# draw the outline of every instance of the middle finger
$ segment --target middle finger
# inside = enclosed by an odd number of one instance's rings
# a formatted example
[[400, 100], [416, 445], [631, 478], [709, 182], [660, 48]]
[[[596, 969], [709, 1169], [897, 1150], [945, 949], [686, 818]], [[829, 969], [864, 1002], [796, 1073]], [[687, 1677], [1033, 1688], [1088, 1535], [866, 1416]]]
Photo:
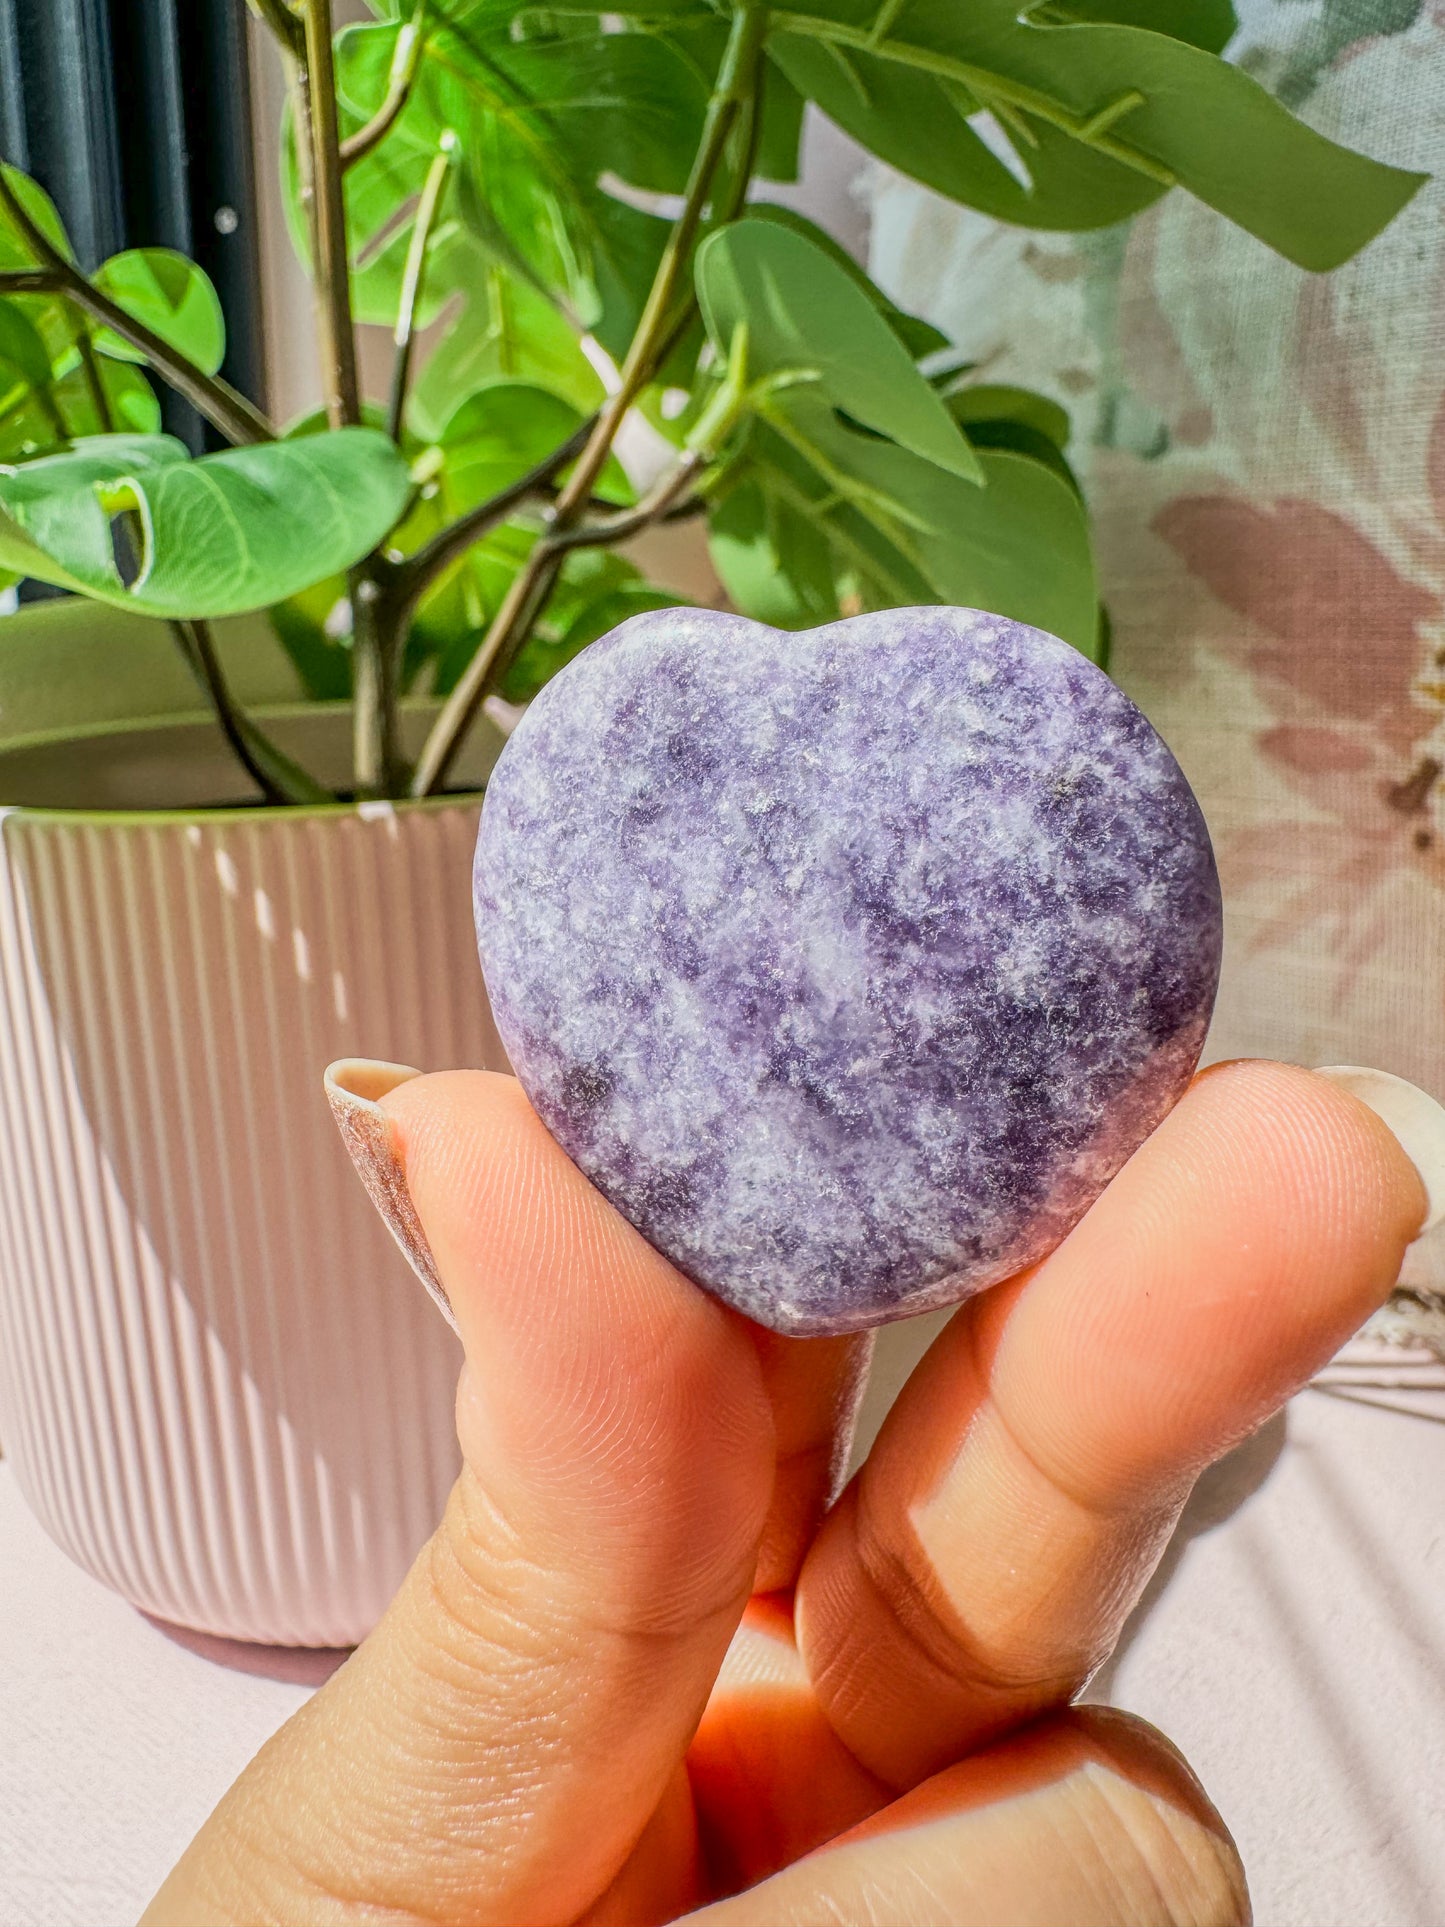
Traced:
[[1204, 1075], [1060, 1248], [1034, 1271], [966, 1306], [937, 1342], [890, 1415], [864, 1468], [827, 1520], [804, 1565], [797, 1591], [797, 1641], [824, 1714], [858, 1761], [891, 1786], [910, 1786], [989, 1738], [1072, 1696], [1111, 1648], [1200, 1469], [1263, 1421], [1384, 1300], [1425, 1211], [1416, 1170], [1380, 1119], [1332, 1083], [1284, 1066], [1241, 1062]]

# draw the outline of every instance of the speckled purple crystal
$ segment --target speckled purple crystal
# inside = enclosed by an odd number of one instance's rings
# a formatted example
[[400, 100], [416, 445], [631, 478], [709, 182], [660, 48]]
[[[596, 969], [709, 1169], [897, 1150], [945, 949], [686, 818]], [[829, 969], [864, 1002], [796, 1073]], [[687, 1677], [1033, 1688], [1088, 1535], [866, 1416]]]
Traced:
[[846, 1331], [951, 1303], [1049, 1252], [1178, 1097], [1198, 1059], [1213, 998], [1220, 954], [1220, 898], [1207, 830], [1185, 778], [1155, 731], [1106, 676], [1053, 636], [977, 611], [918, 609], [865, 616], [795, 635], [715, 612], [670, 610], [640, 615], [591, 647], [544, 689], [509, 740], [488, 788], [475, 867], [475, 907], [485, 978], [502, 1038], [534, 1107], [570, 1156], [656, 1247], [696, 1282], [765, 1325], [794, 1334]]

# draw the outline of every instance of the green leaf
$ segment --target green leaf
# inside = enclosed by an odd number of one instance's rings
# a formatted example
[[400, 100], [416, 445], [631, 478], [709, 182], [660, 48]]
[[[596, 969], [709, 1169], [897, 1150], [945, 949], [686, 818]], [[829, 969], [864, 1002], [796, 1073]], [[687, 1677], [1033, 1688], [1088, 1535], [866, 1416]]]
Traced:
[[817, 397], [799, 389], [778, 399], [756, 439], [757, 456], [768, 468], [767, 485], [791, 497], [801, 511], [814, 517], [842, 556], [870, 586], [870, 598], [877, 606], [936, 601], [992, 610], [1043, 627], [1091, 655], [1097, 640], [1097, 592], [1087, 521], [1079, 496], [1050, 466], [1013, 451], [985, 449], [978, 452], [987, 485], [978, 489], [890, 442], [848, 429]]
[[22, 306], [13, 300], [0, 300], [0, 461], [12, 460], [47, 451], [68, 439], [69, 427], [56, 402], [50, 355], [36, 325]]
[[902, 310], [871, 279], [863, 268], [831, 235], [796, 210], [774, 203], [761, 201], [750, 204], [748, 218], [773, 222], [801, 236], [823, 252], [850, 277], [916, 361], [950, 346], [948, 336], [929, 323]]
[[27, 461], [54, 452], [68, 445], [69, 436], [58, 431], [55, 417], [39, 399], [40, 391], [13, 392], [16, 396], [10, 407], [0, 418], [0, 464]]
[[[345, 192], [354, 314], [367, 323], [390, 326], [395, 322], [412, 230], [412, 213], [444, 130], [434, 117], [424, 114], [416, 97], [382, 143], [346, 173]], [[455, 178], [428, 241], [423, 291], [415, 319], [420, 327], [429, 326], [450, 300], [484, 275], [493, 253], [481, 246], [460, 215]], [[362, 26], [346, 30], [337, 38], [337, 76], [344, 132], [353, 131], [371, 117], [386, 94], [398, 30], [390, 26]], [[290, 121], [283, 146], [283, 187], [289, 224], [299, 255], [306, 260], [308, 239]]]
[[[1126, 219], [1161, 197], [1164, 185], [1070, 139], [1046, 123], [1027, 118], [1028, 142], [1014, 142], [1015, 167], [1007, 166], [968, 121], [982, 110], [974, 97], [960, 93], [959, 83], [895, 58], [862, 50], [802, 31], [802, 15], [782, 16], [800, 23], [799, 30], [773, 35], [769, 53], [796, 87], [871, 152], [942, 195], [1018, 226], [1072, 230], [1107, 226]], [[1028, 162], [1017, 157], [1021, 146]]]
[[[798, 180], [805, 101], [775, 65], [766, 71], [762, 95], [761, 123], [757, 135], [756, 174], [764, 180], [785, 184]], [[673, 17], [642, 22], [648, 30], [665, 38], [696, 70], [704, 87], [708, 87], [720, 68], [728, 35], [728, 20], [702, 0], [702, 4], [680, 8]]]
[[1009, 450], [1026, 456], [1049, 467], [1074, 490], [1081, 493], [1077, 478], [1064, 455], [1050, 437], [1025, 422], [1002, 419], [970, 424], [969, 433], [975, 447], [980, 450], [993, 449]]
[[[536, 533], [513, 521], [493, 531], [447, 579], [442, 589], [423, 605], [422, 618], [413, 631], [413, 676], [430, 660], [432, 693], [446, 694], [462, 673], [536, 540]], [[638, 568], [609, 549], [582, 549], [567, 557], [562, 574], [527, 643], [527, 662], [506, 685], [512, 689], [539, 687], [566, 659], [566, 648], [576, 649], [638, 608], [630, 605], [608, 618], [602, 603], [616, 591], [651, 594]]]
[[423, 604], [412, 633], [416, 651], [411, 652], [411, 675], [430, 661], [432, 693], [443, 695], [450, 691], [467, 666], [506, 593], [538, 537], [514, 522], [499, 527], [469, 551], [464, 561]]
[[1044, 4], [1020, 9], [1036, 24], [1052, 25], [1088, 22], [1108, 22], [1148, 29], [1217, 54], [1222, 52], [1238, 27], [1237, 17], [1230, 0], [1044, 0]]
[[[459, 161], [443, 214], [430, 236], [419, 322], [427, 327], [459, 296], [468, 302], [497, 272], [559, 310], [546, 332], [590, 333], [619, 361], [634, 331], [671, 223], [627, 201], [633, 189], [681, 191], [692, 163], [713, 70], [705, 54], [727, 31], [715, 11], [703, 5], [646, 22], [646, 31], [621, 31], [598, 10], [567, 13], [483, 2], [432, 9], [425, 56], [413, 95], [384, 141], [346, 176], [346, 195], [354, 309], [360, 320], [390, 324], [394, 319], [421, 181], [445, 131], [457, 136]], [[338, 40], [338, 83], [346, 132], [371, 116], [385, 94], [398, 28], [387, 22], [349, 29]], [[802, 99], [781, 79], [763, 113], [761, 165], [793, 173]], [[444, 398], [454, 402], [483, 372], [521, 375], [572, 391], [534, 358], [471, 370]], [[282, 155], [288, 219], [303, 259], [307, 245], [293, 145], [288, 139]], [[447, 408], [431, 394], [424, 405], [434, 424]]]
[[557, 642], [586, 608], [613, 589], [643, 586], [646, 581], [640, 569], [617, 551], [603, 547], [585, 547], [569, 554], [565, 559], [562, 573], [539, 620], [538, 631]]
[[794, 183], [799, 179], [801, 143], [806, 102], [776, 65], [765, 70], [761, 121], [755, 170], [761, 179], [776, 183]]
[[[484, 385], [463, 401], [450, 417], [438, 439], [445, 456], [443, 472], [451, 512], [460, 514], [488, 499], [515, 482], [569, 438], [586, 417], [569, 402], [532, 382], [497, 380]], [[612, 456], [599, 478], [594, 493], [616, 505], [629, 506], [636, 497], [618, 461]]]
[[[73, 249], [54, 203], [42, 187], [30, 177], [12, 166], [3, 165], [4, 178], [26, 213], [54, 248], [68, 261], [74, 262]], [[0, 203], [0, 271], [16, 270], [41, 265], [27, 240], [14, 222], [6, 206]]]
[[839, 613], [835, 563], [826, 530], [819, 520], [753, 477], [731, 490], [709, 514], [709, 548], [715, 567], [733, 605], [744, 615], [782, 629], [810, 628], [835, 619]]
[[[1009, 615], [1058, 635], [1092, 658], [1098, 644], [1098, 590], [1086, 513], [1075, 489], [1050, 466], [1013, 451], [989, 448], [980, 452], [989, 486], [966, 500], [947, 486], [941, 532], [924, 545], [929, 572], [944, 585], [948, 600]], [[906, 491], [905, 478], [895, 477], [895, 486]]]
[[[418, 143], [389, 137], [369, 155], [346, 171], [345, 194], [353, 314], [361, 322], [392, 327], [397, 314], [412, 225], [410, 215], [433, 155], [423, 154]], [[457, 217], [453, 195], [449, 193], [429, 239], [422, 297], [417, 306], [416, 323], [425, 329], [459, 293], [485, 275], [488, 259]], [[290, 112], [283, 119], [279, 168], [284, 212], [296, 255], [310, 271], [309, 240]], [[360, 124], [361, 114], [345, 116], [348, 130]]]
[[1059, 403], [1034, 391], [1010, 384], [971, 383], [949, 390], [944, 399], [953, 418], [972, 432], [975, 426], [1008, 421], [1031, 428], [1061, 451], [1067, 448], [1071, 430], [1068, 413]]
[[[181, 443], [164, 436], [106, 436], [82, 440], [71, 452], [0, 470], [0, 565], [117, 604], [160, 616], [216, 617], [267, 606], [359, 560], [393, 526], [410, 492], [410, 472], [389, 439], [371, 429], [355, 428], [300, 440], [265, 443], [191, 461]], [[128, 587], [115, 561], [111, 522], [123, 514], [136, 517], [144, 539], [139, 575]]]
[[108, 419], [101, 418], [77, 351], [73, 350], [58, 363], [52, 393], [74, 440], [113, 433], [143, 436], [159, 435], [161, 427], [161, 409], [152, 387], [137, 366], [97, 356], [96, 370], [107, 405]]
[[[796, 9], [774, 11], [770, 53], [797, 87], [879, 155], [936, 189], [1004, 220], [1040, 227], [1090, 227], [1122, 219], [1177, 182], [1301, 266], [1327, 270], [1356, 252], [1391, 220], [1426, 178], [1353, 154], [1299, 123], [1249, 75], [1167, 32], [1103, 21], [1050, 25], [1047, 13], [1020, 17], [1011, 0], [906, 0], [898, 8], [872, 0], [806, 0]], [[980, 109], [989, 111], [1012, 146], [1016, 173], [995, 157], [967, 122]], [[1193, 3], [1177, 15], [1189, 30], [1215, 37]]]
[[745, 219], [712, 235], [698, 252], [697, 285], [708, 330], [720, 354], [726, 355], [739, 327], [747, 329], [749, 379], [811, 373], [830, 402], [860, 423], [952, 473], [977, 481], [983, 476], [969, 443], [875, 306], [858, 287], [856, 280], [805, 237], [771, 220]]
[[[285, 426], [284, 435], [288, 440], [322, 435], [332, 432], [328, 409], [323, 405], [309, 410], [294, 419]], [[375, 401], [363, 399], [361, 405], [362, 425], [380, 430], [384, 428], [387, 417], [385, 408]], [[417, 451], [414, 446], [406, 445], [403, 452], [412, 457]]]
[[[71, 439], [116, 432], [146, 436], [160, 431], [160, 406], [140, 369], [100, 356], [94, 370], [106, 402], [104, 413], [97, 406], [91, 381], [83, 366], [79, 343], [87, 340], [97, 348], [108, 331], [96, 330], [67, 298], [57, 293], [0, 299], [0, 462], [29, 461], [64, 446]], [[6, 170], [7, 178], [31, 216], [68, 257], [70, 248], [51, 203], [38, 186], [13, 170]], [[31, 264], [25, 243], [0, 207], [0, 268]]]
[[600, 243], [591, 254], [591, 279], [578, 295], [591, 301], [590, 311], [578, 306], [578, 315], [589, 311], [595, 316], [589, 331], [619, 366], [632, 340], [671, 229], [670, 221], [632, 208], [598, 190], [583, 189], [581, 199], [586, 202]]
[[11, 300], [0, 300], [0, 381], [7, 389], [20, 385], [27, 389], [47, 388], [51, 380], [50, 357], [38, 330], [28, 316]]
[[605, 397], [602, 381], [584, 354], [575, 333], [546, 298], [498, 267], [484, 275], [479, 289], [448, 330], [422, 369], [409, 397], [409, 426], [420, 439], [436, 440], [460, 401], [490, 379], [505, 378], [535, 382], [589, 414]]
[[138, 488], [142, 480], [189, 458], [185, 446], [171, 436], [105, 436], [82, 439], [69, 453], [0, 469], [0, 564], [23, 575], [84, 591], [89, 576], [103, 581], [116, 576], [110, 520], [120, 509], [109, 500], [103, 508], [101, 496], [113, 497], [119, 476]]
[[685, 188], [707, 108], [709, 81], [667, 40], [651, 34], [603, 32], [582, 42], [571, 39], [547, 49], [544, 66], [539, 59], [532, 84], [535, 88], [550, 82], [555, 96], [560, 71], [565, 77], [564, 102], [556, 120], [562, 149], [590, 182], [608, 171], [638, 189], [678, 193]]
[[[570, 436], [586, 416], [557, 395], [525, 382], [497, 380], [487, 383], [458, 406], [436, 439], [442, 465], [393, 539], [404, 552], [412, 552], [458, 518], [511, 485]], [[433, 689], [442, 694], [458, 677], [536, 539], [537, 528], [514, 519], [494, 529], [455, 564], [429, 593], [419, 609], [408, 651], [405, 680], [412, 682], [430, 661], [434, 664]], [[586, 582], [598, 593], [603, 570], [608, 586], [637, 576], [632, 566], [603, 550], [580, 553], [570, 561], [538, 633], [557, 641], [550, 626], [568, 611], [574, 584]], [[635, 495], [616, 458], [608, 461], [595, 487], [608, 502], [627, 506]], [[536, 504], [521, 513], [536, 524]]]
[[[458, 139], [459, 162], [447, 219], [439, 223], [428, 253], [427, 304], [476, 284], [482, 259], [497, 262], [561, 302], [576, 323], [621, 346], [624, 324], [608, 317], [638, 313], [666, 225], [600, 190], [601, 177], [610, 173], [640, 189], [679, 191], [686, 181], [706, 105], [707, 83], [670, 42], [651, 33], [606, 31], [603, 20], [573, 22], [570, 30], [513, 32], [520, 19], [545, 22], [545, 12], [523, 17], [517, 9], [482, 6], [431, 21], [425, 57], [410, 101], [380, 148], [347, 176], [347, 204], [358, 283], [358, 311], [371, 316], [397, 283], [410, 225], [406, 210], [445, 131]], [[378, 24], [350, 29], [338, 41], [338, 84], [350, 127], [370, 116], [385, 94], [397, 27]]]
[[1079, 486], [1065, 455], [1071, 429], [1067, 411], [1056, 402], [1033, 391], [1006, 384], [975, 383], [947, 392], [944, 398], [951, 414], [965, 428], [975, 448], [1009, 449], [1047, 464], [1076, 491]]
[[[203, 270], [177, 252], [162, 247], [127, 250], [107, 260], [94, 275], [95, 284], [131, 315], [211, 375], [219, 369], [225, 353], [225, 323], [216, 291]], [[143, 361], [147, 358], [112, 330], [102, 329], [96, 336], [96, 347], [105, 354], [125, 361]]]
[[873, 504], [861, 509], [810, 460], [808, 450], [760, 420], [751, 425], [748, 441], [749, 462], [738, 478], [752, 471], [766, 492], [781, 497], [825, 531], [838, 565], [839, 576], [863, 594], [866, 606], [878, 607], [928, 604], [943, 599], [905, 548], [906, 534]]

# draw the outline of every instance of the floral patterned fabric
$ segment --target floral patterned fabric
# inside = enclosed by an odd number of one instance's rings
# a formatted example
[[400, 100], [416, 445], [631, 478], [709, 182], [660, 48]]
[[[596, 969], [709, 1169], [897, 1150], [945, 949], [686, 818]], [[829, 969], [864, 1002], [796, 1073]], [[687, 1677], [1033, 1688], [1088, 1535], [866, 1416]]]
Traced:
[[[1074, 415], [1074, 454], [1092, 503], [1117, 676], [1170, 741], [1196, 787], [1216, 841], [1227, 902], [1227, 967], [1209, 1055], [1266, 1054], [1305, 1063], [1374, 1063], [1445, 1095], [1445, 6], [1432, 0], [1271, 0], [1245, 5], [1232, 53], [1321, 131], [1378, 157], [1435, 175], [1395, 224], [1351, 264], [1324, 278], [1303, 273], [1179, 193], [1125, 227], [1077, 237], [1008, 231], [892, 176], [874, 185], [873, 268], [895, 297], [950, 331], [990, 380], [1026, 382], [1058, 397]], [[1406, 1281], [1445, 1293], [1445, 1236], [1438, 1232], [1412, 1251]]]

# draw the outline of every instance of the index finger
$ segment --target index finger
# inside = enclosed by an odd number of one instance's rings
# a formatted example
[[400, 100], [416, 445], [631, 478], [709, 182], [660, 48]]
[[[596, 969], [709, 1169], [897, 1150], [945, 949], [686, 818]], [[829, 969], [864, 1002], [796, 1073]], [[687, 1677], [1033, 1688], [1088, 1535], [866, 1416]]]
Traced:
[[1060, 1248], [1032, 1272], [965, 1306], [936, 1343], [887, 1420], [867, 1464], [824, 1525], [799, 1578], [798, 1639], [826, 1716], [854, 1754], [885, 1782], [908, 1786], [988, 1738], [1072, 1696], [1107, 1654], [1150, 1572], [1197, 1472], [1264, 1420], [1324, 1362], [1386, 1296], [1426, 1210], [1423, 1185], [1394, 1135], [1357, 1099], [1308, 1071], [1240, 1062], [1205, 1073]]
[[694, 1289], [613, 1210], [548, 1135], [513, 1079], [481, 1071], [334, 1084], [353, 1155], [448, 1297], [466, 1353], [456, 1412], [464, 1464], [442, 1522], [380, 1623], [351, 1659], [260, 1754], [203, 1830], [148, 1915], [154, 1923], [200, 1920], [575, 1920], [632, 1865], [637, 1840], [655, 1823], [663, 1841], [633, 1876], [690, 1897], [698, 1848], [679, 1765], [749, 1592], [774, 1479], [773, 1420], [758, 1358], [740, 1321]]

